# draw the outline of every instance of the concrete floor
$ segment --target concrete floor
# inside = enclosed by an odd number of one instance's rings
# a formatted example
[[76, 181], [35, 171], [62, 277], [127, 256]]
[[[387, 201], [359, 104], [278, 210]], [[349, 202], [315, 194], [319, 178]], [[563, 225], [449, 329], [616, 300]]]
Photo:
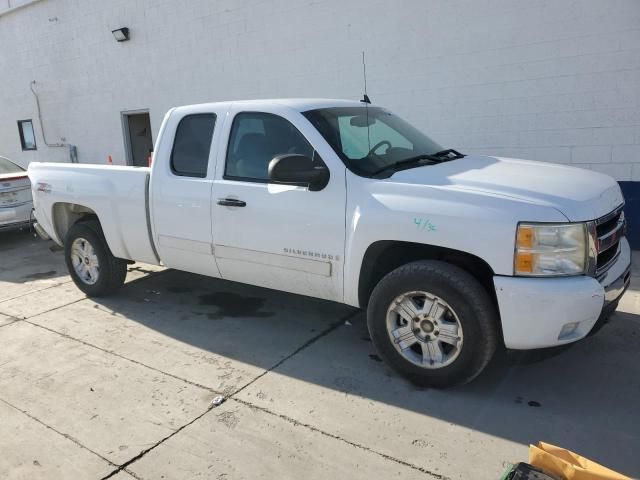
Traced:
[[[340, 305], [143, 265], [130, 267], [127, 284], [114, 298], [88, 300], [69, 281], [61, 252], [50, 252], [51, 244], [17, 231], [0, 236], [0, 479], [192, 479], [381, 478], [498, 479], [508, 463], [527, 460], [527, 444], [541, 440], [564, 446], [633, 477], [640, 476], [640, 347], [640, 264], [635, 267], [631, 287], [612, 320], [598, 334], [563, 351], [498, 354], [486, 372], [471, 385], [447, 391], [417, 389], [392, 373], [374, 354], [362, 313]], [[220, 393], [228, 398], [223, 405], [210, 409], [211, 400]]]

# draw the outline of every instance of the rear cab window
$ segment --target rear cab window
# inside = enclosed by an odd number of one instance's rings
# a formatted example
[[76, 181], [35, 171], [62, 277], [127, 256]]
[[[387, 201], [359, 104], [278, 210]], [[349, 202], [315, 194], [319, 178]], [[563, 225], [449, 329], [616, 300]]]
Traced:
[[211, 145], [216, 119], [216, 115], [212, 113], [203, 113], [201, 114], [193, 114], [187, 115], [181, 119], [177, 127], [171, 154], [171, 158], [170, 162], [171, 170], [175, 175], [200, 178], [205, 178], [207, 174]]

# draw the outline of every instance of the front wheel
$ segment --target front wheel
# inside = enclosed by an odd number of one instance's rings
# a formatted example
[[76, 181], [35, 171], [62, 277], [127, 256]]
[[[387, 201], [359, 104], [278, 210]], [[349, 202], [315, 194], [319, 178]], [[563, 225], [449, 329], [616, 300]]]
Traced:
[[414, 383], [423, 386], [443, 388], [468, 383], [483, 370], [493, 355], [497, 344], [497, 325], [495, 309], [487, 293], [477, 280], [464, 270], [441, 261], [418, 261], [401, 266], [384, 277], [373, 291], [367, 311], [368, 328], [373, 342], [380, 355], [394, 369]]
[[112, 293], [123, 285], [127, 271], [127, 265], [126, 261], [113, 256], [104, 238], [100, 224], [96, 221], [88, 221], [75, 223], [67, 233], [64, 244], [65, 252], [65, 259], [69, 273], [77, 287], [90, 297], [98, 297]]

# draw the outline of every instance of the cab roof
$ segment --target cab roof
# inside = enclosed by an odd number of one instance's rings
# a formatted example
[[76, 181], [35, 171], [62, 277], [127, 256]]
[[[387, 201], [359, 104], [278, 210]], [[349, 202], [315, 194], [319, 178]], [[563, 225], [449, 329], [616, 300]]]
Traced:
[[363, 106], [364, 104], [358, 101], [353, 100], [331, 99], [307, 98], [281, 98], [279, 99], [267, 99], [245, 100], [206, 103], [193, 105], [187, 105], [177, 108], [201, 107], [219, 107], [235, 105], [242, 105], [251, 108], [269, 105], [279, 105], [287, 107], [300, 112], [322, 108], [341, 107], [348, 107]]

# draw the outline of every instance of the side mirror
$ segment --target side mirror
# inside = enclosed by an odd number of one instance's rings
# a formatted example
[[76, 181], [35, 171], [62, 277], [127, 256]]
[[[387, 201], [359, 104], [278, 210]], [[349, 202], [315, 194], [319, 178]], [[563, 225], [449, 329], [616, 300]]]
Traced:
[[310, 158], [306, 156], [297, 154], [285, 154], [274, 157], [270, 162], [268, 168], [268, 175], [270, 180], [275, 183], [287, 184], [303, 186], [308, 186], [309, 191], [320, 191], [328, 184], [330, 176], [329, 170], [322, 161], [315, 162]]

